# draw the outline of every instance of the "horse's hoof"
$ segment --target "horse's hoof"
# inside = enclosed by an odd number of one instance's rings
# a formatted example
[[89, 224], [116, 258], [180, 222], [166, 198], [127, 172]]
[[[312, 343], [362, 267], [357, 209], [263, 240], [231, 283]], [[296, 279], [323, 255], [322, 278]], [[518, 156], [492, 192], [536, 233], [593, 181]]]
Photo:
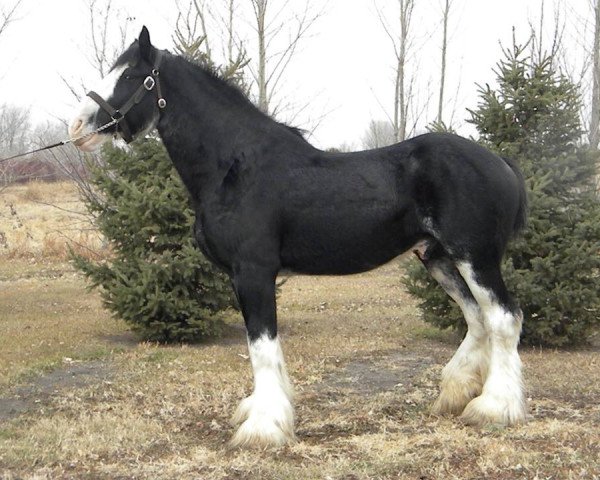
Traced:
[[526, 403], [523, 398], [519, 397], [511, 398], [503, 398], [491, 395], [482, 394], [481, 396], [475, 398], [468, 403], [461, 416], [461, 420], [466, 424], [480, 427], [489, 425], [506, 426], [520, 424], [526, 422]]
[[283, 423], [276, 421], [269, 417], [258, 415], [251, 415], [248, 419], [243, 422], [238, 429], [230, 442], [230, 448], [256, 448], [261, 449], [276, 448], [295, 443], [296, 440], [293, 429], [293, 423], [285, 422]]
[[446, 414], [459, 415], [463, 412], [467, 404], [481, 393], [482, 387], [479, 382], [471, 380], [466, 382], [446, 381], [442, 382], [440, 394], [434, 403], [431, 409], [431, 413], [435, 415], [442, 415]]

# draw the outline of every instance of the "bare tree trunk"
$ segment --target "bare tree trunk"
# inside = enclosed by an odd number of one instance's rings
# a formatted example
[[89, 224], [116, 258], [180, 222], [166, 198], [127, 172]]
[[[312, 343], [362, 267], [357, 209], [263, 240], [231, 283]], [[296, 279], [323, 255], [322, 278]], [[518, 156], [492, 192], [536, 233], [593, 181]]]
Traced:
[[400, 130], [399, 121], [401, 116], [400, 98], [404, 99], [404, 67], [401, 63], [400, 59], [398, 57], [396, 70], [395, 83], [394, 110], [392, 121], [394, 136], [396, 142], [400, 141]]
[[194, 4], [197, 16], [201, 24], [201, 27], [205, 37], [204, 46], [206, 54], [209, 58], [213, 58], [209, 39], [207, 34], [206, 21], [206, 15], [204, 10], [205, 8], [205, 1], [200, 4], [197, 0], [193, 0], [193, 4]]
[[[396, 79], [397, 83], [396, 87], [395, 112], [394, 126], [396, 141], [401, 141], [405, 139], [406, 133], [406, 114], [407, 110], [406, 105], [405, 88], [406, 41], [408, 34], [408, 26], [406, 20], [406, 4], [404, 0], [399, 0], [400, 12], [400, 35], [399, 54], [397, 60], [397, 72]], [[408, 2], [411, 0], [406, 0]]]
[[415, 0], [398, 0], [399, 12], [398, 20], [399, 28], [399, 33], [394, 32], [395, 28], [391, 27], [388, 23], [385, 14], [376, 6], [380, 22], [391, 42], [393, 46], [396, 61], [395, 72], [394, 95], [394, 108], [391, 120], [396, 141], [401, 141], [406, 138], [407, 124], [407, 118], [409, 109], [410, 97], [410, 89], [407, 84], [406, 65], [410, 48], [409, 39], [409, 32]]
[[591, 115], [589, 127], [589, 142], [591, 147], [597, 148], [600, 140], [600, 0], [596, 0], [594, 7], [595, 16], [594, 43], [592, 55], [593, 57], [593, 70], [592, 75], [593, 79], [592, 94], [592, 102]]
[[265, 25], [268, 0], [252, 0], [255, 13], [257, 34], [258, 46], [257, 84], [258, 88], [258, 108], [265, 113], [268, 113], [269, 107], [267, 92], [266, 58], [266, 40], [265, 42], [266, 32]]
[[415, 0], [398, 0], [400, 7], [400, 29], [398, 65], [398, 75], [399, 79], [398, 92], [398, 99], [400, 114], [399, 123], [397, 123], [396, 136], [397, 141], [403, 141], [406, 137], [408, 107], [406, 71], [406, 64], [409, 46], [409, 32]]
[[446, 70], [447, 44], [447, 31], [449, 12], [451, 4], [450, 0], [445, 0], [445, 5], [443, 11], [443, 32], [441, 56], [441, 65], [440, 84], [438, 106], [437, 122], [441, 125], [443, 121], [443, 112], [444, 94]]
[[235, 0], [228, 0], [228, 7], [227, 14], [228, 12], [227, 25], [227, 33], [228, 37], [227, 48], [227, 60], [230, 64], [234, 62], [234, 20]]

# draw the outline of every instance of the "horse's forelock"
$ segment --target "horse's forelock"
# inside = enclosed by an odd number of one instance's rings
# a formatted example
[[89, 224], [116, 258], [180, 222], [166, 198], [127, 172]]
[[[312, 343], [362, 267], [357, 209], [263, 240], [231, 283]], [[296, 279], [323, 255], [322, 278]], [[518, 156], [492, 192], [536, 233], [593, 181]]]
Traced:
[[136, 65], [140, 60], [140, 52], [138, 42], [136, 39], [117, 59], [114, 64], [112, 68], [113, 69], [120, 67], [125, 65], [132, 66]]

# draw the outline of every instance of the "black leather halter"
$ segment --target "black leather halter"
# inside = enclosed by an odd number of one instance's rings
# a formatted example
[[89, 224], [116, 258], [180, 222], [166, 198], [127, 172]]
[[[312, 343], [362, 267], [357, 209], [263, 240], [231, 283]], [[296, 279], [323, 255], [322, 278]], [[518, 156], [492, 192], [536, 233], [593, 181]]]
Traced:
[[92, 90], [86, 94], [93, 100], [116, 122], [117, 130], [121, 131], [122, 136], [126, 143], [130, 143], [133, 139], [133, 137], [125, 116], [130, 110], [142, 100], [146, 93], [151, 91], [156, 87], [157, 96], [158, 96], [157, 104], [160, 109], [166, 108], [166, 100], [163, 98], [160, 86], [159, 72], [159, 68], [163, 55], [163, 51], [158, 51], [154, 65], [150, 75], [145, 78], [143, 82], [124, 105], [117, 109], [111, 105], [98, 94]]

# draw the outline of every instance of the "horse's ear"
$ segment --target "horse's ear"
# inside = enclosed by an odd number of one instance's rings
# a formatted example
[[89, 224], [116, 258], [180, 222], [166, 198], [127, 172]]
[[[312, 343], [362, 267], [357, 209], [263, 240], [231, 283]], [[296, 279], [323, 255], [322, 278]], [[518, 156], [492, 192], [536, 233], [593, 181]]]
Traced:
[[141, 58], [151, 63], [152, 63], [152, 52], [153, 48], [150, 41], [150, 37], [148, 29], [144, 25], [139, 36], [139, 46]]

